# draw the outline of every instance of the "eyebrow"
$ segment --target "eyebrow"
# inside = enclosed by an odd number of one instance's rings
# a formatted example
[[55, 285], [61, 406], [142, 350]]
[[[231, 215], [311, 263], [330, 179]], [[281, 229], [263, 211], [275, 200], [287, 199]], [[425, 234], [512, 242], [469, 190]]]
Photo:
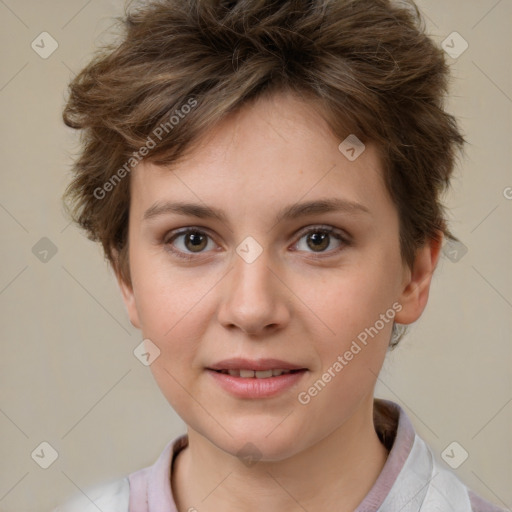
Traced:
[[[278, 223], [284, 220], [292, 220], [303, 216], [333, 212], [344, 212], [349, 214], [370, 213], [367, 207], [359, 203], [338, 198], [326, 198], [323, 199], [294, 204], [287, 206], [280, 211], [275, 218], [275, 222]], [[227, 224], [227, 216], [223, 211], [214, 207], [210, 207], [199, 204], [183, 202], [167, 202], [157, 202], [145, 211], [142, 219], [147, 220], [164, 215], [177, 214], [205, 219], [216, 219]]]

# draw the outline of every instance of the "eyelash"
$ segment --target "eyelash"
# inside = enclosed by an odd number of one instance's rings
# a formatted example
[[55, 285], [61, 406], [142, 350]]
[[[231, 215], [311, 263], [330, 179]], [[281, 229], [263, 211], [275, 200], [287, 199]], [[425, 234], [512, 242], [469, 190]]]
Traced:
[[[331, 257], [333, 253], [338, 253], [345, 247], [351, 245], [349, 237], [341, 232], [330, 226], [313, 226], [304, 231], [301, 232], [295, 245], [304, 237], [312, 233], [318, 233], [327, 234], [335, 238], [341, 242], [342, 246], [337, 249], [329, 251], [323, 251], [316, 253], [312, 251], [313, 259], [325, 258], [324, 253]], [[171, 242], [174, 242], [178, 237], [192, 233], [196, 234], [205, 235], [212, 240], [212, 237], [206, 232], [199, 228], [189, 227], [178, 231], [167, 233], [164, 238], [163, 243], [168, 246], [168, 250], [178, 257], [187, 260], [195, 259], [201, 256], [202, 252], [196, 253], [185, 253], [179, 250], [173, 249]]]

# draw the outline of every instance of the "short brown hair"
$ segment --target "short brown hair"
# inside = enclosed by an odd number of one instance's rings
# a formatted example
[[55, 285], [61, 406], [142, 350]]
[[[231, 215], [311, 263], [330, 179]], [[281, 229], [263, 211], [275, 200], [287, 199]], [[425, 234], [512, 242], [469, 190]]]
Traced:
[[[450, 238], [440, 197], [450, 180], [457, 152], [465, 143], [454, 118], [443, 109], [449, 74], [443, 51], [427, 36], [419, 11], [412, 2], [387, 0], [163, 0], [145, 2], [125, 14], [122, 41], [103, 48], [71, 83], [63, 117], [68, 126], [82, 130], [82, 150], [73, 167], [74, 177], [65, 194], [73, 220], [85, 229], [90, 239], [101, 241], [106, 257], [126, 282], [130, 283], [127, 234], [130, 197], [129, 179], [123, 179], [141, 156], [158, 164], [174, 163], [205, 133], [226, 116], [263, 95], [281, 92], [295, 94], [314, 103], [340, 141], [352, 133], [362, 140], [376, 143], [385, 173], [386, 186], [399, 212], [401, 257], [411, 266], [416, 250], [428, 240], [438, 239], [440, 231]], [[141, 151], [158, 133], [166, 131], [150, 151]]]

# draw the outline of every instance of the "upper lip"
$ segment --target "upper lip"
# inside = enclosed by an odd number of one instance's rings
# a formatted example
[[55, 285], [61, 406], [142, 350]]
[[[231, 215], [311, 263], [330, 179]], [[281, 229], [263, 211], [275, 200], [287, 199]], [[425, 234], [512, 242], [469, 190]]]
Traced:
[[290, 370], [305, 369], [305, 367], [277, 359], [262, 359], [252, 360], [241, 358], [233, 358], [220, 361], [206, 368], [216, 370], [234, 370], [241, 369], [259, 371], [274, 369]]

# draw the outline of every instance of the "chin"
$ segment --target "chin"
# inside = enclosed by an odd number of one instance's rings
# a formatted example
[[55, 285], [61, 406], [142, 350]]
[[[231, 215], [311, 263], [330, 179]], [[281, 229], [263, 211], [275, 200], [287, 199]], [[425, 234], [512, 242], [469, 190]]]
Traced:
[[270, 429], [261, 429], [255, 428], [236, 431], [232, 428], [229, 430], [233, 437], [225, 436], [218, 440], [214, 439], [210, 439], [217, 447], [234, 456], [241, 459], [249, 464], [258, 461], [279, 461], [287, 459], [297, 453], [300, 449], [297, 444], [297, 436], [290, 431], [284, 430], [277, 432], [280, 427], [277, 427], [275, 422]]
[[212, 415], [217, 421], [210, 416], [204, 417], [192, 417], [184, 418], [185, 423], [192, 429], [219, 449], [233, 456], [241, 458], [246, 457], [254, 459], [269, 461], [277, 461], [284, 460], [300, 452], [306, 441], [304, 437], [305, 431], [311, 430], [302, 428], [298, 425], [296, 415], [287, 413], [271, 414], [262, 412], [242, 413], [240, 411], [229, 414], [212, 411]]

